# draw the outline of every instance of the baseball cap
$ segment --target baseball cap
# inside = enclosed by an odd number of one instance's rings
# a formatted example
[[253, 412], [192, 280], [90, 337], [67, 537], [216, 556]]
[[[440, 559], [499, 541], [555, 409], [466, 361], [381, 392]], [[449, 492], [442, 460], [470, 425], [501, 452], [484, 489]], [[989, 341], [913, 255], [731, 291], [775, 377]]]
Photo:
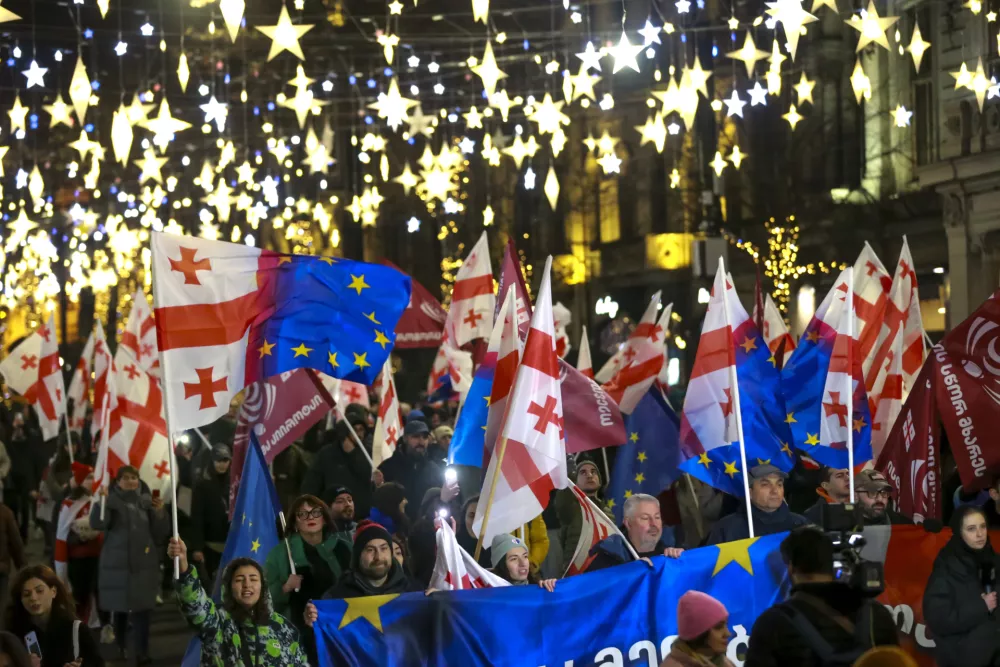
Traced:
[[857, 474], [855, 478], [855, 489], [863, 491], [873, 493], [884, 490], [891, 490], [892, 486], [887, 480], [885, 476], [877, 470], [870, 469], [864, 470]]
[[782, 479], [787, 478], [787, 474], [776, 466], [767, 463], [754, 466], [750, 468], [750, 475], [749, 479], [750, 483], [763, 479], [770, 475], [775, 474], [779, 475]]
[[425, 421], [418, 420], [413, 420], [407, 422], [404, 428], [404, 435], [414, 435], [429, 434], [429, 428]]

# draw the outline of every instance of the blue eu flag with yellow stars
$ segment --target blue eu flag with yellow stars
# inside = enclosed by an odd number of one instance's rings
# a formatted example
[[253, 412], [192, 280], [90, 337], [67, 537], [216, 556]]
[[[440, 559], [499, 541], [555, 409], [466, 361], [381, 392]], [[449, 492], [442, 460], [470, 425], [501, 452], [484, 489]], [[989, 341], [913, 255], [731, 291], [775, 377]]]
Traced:
[[679, 474], [679, 466], [683, 459], [679, 445], [679, 420], [673, 409], [669, 406], [658, 388], [653, 387], [639, 402], [631, 415], [625, 415], [626, 443], [618, 448], [608, 492], [617, 523], [621, 523], [624, 501], [633, 494], [642, 493], [656, 496], [672, 484]]
[[574, 665], [656, 665], [665, 660], [677, 631], [677, 606], [680, 596], [689, 590], [700, 590], [723, 602], [729, 613], [728, 623], [732, 636], [726, 652], [732, 662], [747, 651], [748, 637], [757, 616], [783, 596], [782, 585], [786, 570], [778, 548], [786, 533], [685, 551], [679, 559], [652, 557], [652, 566], [636, 562], [560, 580], [551, 594], [537, 585], [436, 592], [426, 596], [423, 592], [315, 602], [319, 615], [314, 627], [320, 667], [404, 665], [408, 667], [427, 666], [489, 665], [493, 667], [530, 667]]

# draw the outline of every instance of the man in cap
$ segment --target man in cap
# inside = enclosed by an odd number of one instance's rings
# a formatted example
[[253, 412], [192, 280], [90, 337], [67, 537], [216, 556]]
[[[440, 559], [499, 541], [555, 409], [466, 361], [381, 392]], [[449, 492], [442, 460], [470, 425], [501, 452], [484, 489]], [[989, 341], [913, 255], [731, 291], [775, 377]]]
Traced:
[[900, 524], [911, 523], [907, 518], [889, 509], [889, 503], [892, 497], [892, 486], [881, 472], [873, 469], [860, 471], [855, 477], [855, 495], [857, 503], [861, 505], [864, 519], [864, 526]]
[[[763, 536], [786, 531], [809, 522], [806, 518], [798, 514], [792, 513], [785, 502], [784, 493], [784, 483], [787, 475], [774, 465], [767, 463], [751, 467], [749, 476], [750, 496], [755, 536]], [[706, 540], [706, 544], [711, 545], [749, 538], [749, 529], [745, 503], [741, 502], [739, 511], [719, 520], [711, 530]]]
[[[571, 489], [561, 489], [556, 492], [554, 500], [558, 523], [558, 543], [561, 556], [554, 576], [563, 576], [572, 561], [579, 539], [583, 521], [582, 507]], [[602, 496], [603, 481], [600, 468], [593, 459], [581, 454], [577, 460], [575, 471], [575, 483], [587, 497], [613, 521], [614, 515]]]
[[339, 486], [334, 489], [328, 497], [330, 510], [334, 525], [334, 532], [344, 532], [353, 533], [357, 527], [355, 519], [355, 507], [351, 490], [345, 486]]
[[428, 448], [430, 444], [430, 432], [427, 424], [423, 420], [413, 419], [405, 425], [402, 439], [390, 458], [386, 459], [379, 467], [385, 482], [397, 482], [404, 487], [408, 502], [406, 511], [414, 521], [418, 518], [420, 507], [425, 494], [429, 489], [445, 486], [443, 461], [438, 461], [428, 456]]
[[821, 525], [823, 507], [829, 504], [841, 504], [850, 502], [849, 477], [849, 471], [845, 468], [838, 468], [824, 467], [820, 472], [822, 481], [816, 491], [818, 498], [815, 504], [802, 513], [810, 522], [816, 525]]

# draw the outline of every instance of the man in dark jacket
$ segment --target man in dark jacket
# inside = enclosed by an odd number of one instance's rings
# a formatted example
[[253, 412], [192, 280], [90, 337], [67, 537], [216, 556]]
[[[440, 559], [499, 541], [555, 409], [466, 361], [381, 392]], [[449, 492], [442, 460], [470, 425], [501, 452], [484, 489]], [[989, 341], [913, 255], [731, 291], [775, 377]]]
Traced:
[[315, 455], [311, 467], [306, 471], [302, 486], [302, 493], [315, 495], [329, 504], [336, 498], [332, 494], [338, 489], [346, 486], [351, 489], [355, 510], [355, 515], [363, 518], [368, 516], [370, 510], [372, 487], [372, 467], [368, 458], [348, 429], [352, 428], [363, 442], [367, 431], [363, 415], [352, 415], [349, 425], [340, 420], [329, 433], [330, 442]]
[[863, 470], [855, 476], [855, 484], [856, 500], [862, 507], [865, 526], [906, 524], [913, 523], [904, 516], [895, 512], [889, 508], [889, 502], [892, 496], [892, 487], [883, 474], [875, 470]]
[[592, 548], [591, 553], [594, 557], [585, 571], [590, 572], [634, 561], [633, 550], [641, 560], [661, 555], [673, 558], [679, 558], [684, 549], [674, 547], [672, 533], [664, 536], [659, 502], [656, 497], [645, 494], [634, 494], [626, 500], [623, 510], [623, 531], [629, 542], [628, 546], [619, 534], [609, 536]]
[[345, 486], [341, 486], [334, 489], [330, 495], [331, 499], [329, 505], [333, 522], [333, 530], [336, 532], [348, 532], [352, 534], [358, 526], [355, 520], [355, 507], [351, 490]]
[[802, 513], [814, 525], [821, 526], [823, 508], [828, 504], [841, 504], [850, 502], [850, 488], [849, 471], [845, 468], [823, 467], [820, 474], [822, 480], [816, 491], [818, 498], [815, 504]]
[[323, 595], [323, 599], [339, 599], [403, 593], [419, 589], [408, 578], [400, 565], [393, 555], [392, 546], [392, 537], [384, 527], [374, 522], [363, 521], [358, 527], [354, 537], [351, 568], [343, 574], [338, 582]]
[[427, 424], [420, 420], [411, 420], [405, 425], [403, 437], [392, 456], [384, 461], [379, 468], [383, 474], [385, 482], [397, 482], [405, 488], [407, 503], [406, 512], [414, 522], [418, 518], [424, 494], [431, 488], [444, 486], [444, 467], [442, 463], [428, 457], [427, 452], [430, 440], [430, 433]]
[[873, 646], [898, 645], [895, 620], [883, 605], [834, 578], [833, 564], [834, 552], [831, 540], [816, 527], [806, 526], [795, 530], [782, 542], [781, 553], [793, 585], [789, 599], [768, 609], [759, 616], [752, 629], [744, 667], [820, 667], [822, 663], [816, 646], [807, 641], [798, 624], [805, 623], [816, 631], [834, 653], [857, 652], [857, 656]]
[[212, 465], [204, 470], [202, 478], [196, 483], [192, 496], [190, 538], [190, 547], [193, 553], [192, 558], [204, 572], [204, 583], [209, 587], [221, 563], [222, 555], [229, 532], [229, 472], [232, 458], [230, 448], [221, 444], [216, 444], [212, 450]]
[[[563, 576], [574, 557], [583, 523], [583, 508], [571, 489], [560, 489], [555, 494], [554, 499], [555, 509], [559, 525], [558, 538], [561, 556], [560, 562], [555, 565], [557, 569], [553, 574], [556, 578]], [[579, 489], [601, 510], [610, 518], [614, 518], [611, 509], [600, 495], [602, 487], [601, 469], [593, 459], [582, 455], [577, 459], [574, 480]]]
[[4, 501], [14, 513], [17, 519], [22, 540], [27, 541], [28, 533], [34, 500], [33, 494], [37, 495], [43, 466], [39, 461], [38, 453], [42, 444], [41, 434], [29, 424], [22, 412], [13, 412], [10, 435], [6, 447], [11, 463], [10, 474], [4, 484]]
[[[762, 464], [750, 468], [750, 496], [755, 535], [759, 537], [790, 530], [809, 522], [805, 517], [792, 513], [784, 501], [784, 481], [787, 475], [777, 467], [770, 464]], [[712, 545], [749, 538], [749, 527], [744, 503], [740, 503], [740, 511], [720, 519], [713, 527], [706, 540], [706, 544]]]

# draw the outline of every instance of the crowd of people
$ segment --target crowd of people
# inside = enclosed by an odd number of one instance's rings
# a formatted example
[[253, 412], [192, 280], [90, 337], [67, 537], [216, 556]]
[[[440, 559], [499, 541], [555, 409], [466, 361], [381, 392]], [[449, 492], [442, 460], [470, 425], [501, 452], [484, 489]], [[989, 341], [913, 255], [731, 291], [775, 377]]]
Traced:
[[[556, 490], [544, 513], [518, 529], [479, 546], [473, 528], [482, 480], [480, 469], [445, 466], [454, 420], [454, 405], [403, 406], [405, 427], [394, 453], [374, 471], [361, 447], [372, 448], [374, 417], [368, 406], [351, 404], [341, 419], [322, 422], [274, 458], [272, 473], [287, 522], [278, 545], [259, 562], [244, 558], [221, 562], [230, 524], [230, 480], [235, 422], [233, 414], [177, 444], [179, 515], [179, 536], [171, 537], [170, 510], [130, 466], [121, 467], [107, 490], [93, 490], [94, 451], [87, 427], [72, 436], [73, 462], [62, 440], [43, 442], [26, 410], [5, 408], [0, 419], [0, 468], [4, 497], [0, 509], [0, 587], [7, 595], [4, 634], [0, 634], [0, 666], [90, 667], [104, 664], [102, 643], [120, 659], [149, 665], [151, 611], [171, 596], [201, 639], [203, 665], [317, 665], [312, 629], [317, 613], [312, 601], [431, 590], [437, 524], [451, 522], [459, 544], [483, 566], [513, 585], [535, 585], [554, 592], [569, 568], [583, 524], [582, 508], [570, 490]], [[792, 586], [790, 599], [760, 615], [751, 632], [746, 666], [842, 664], [830, 658], [849, 656], [852, 664], [906, 664], [900, 653], [875, 649], [898, 644], [895, 621], [881, 605], [835, 578], [833, 544], [821, 527], [825, 507], [850, 501], [848, 471], [799, 465], [790, 475], [767, 462], [749, 469], [750, 509], [756, 536], [791, 531], [780, 548]], [[1000, 665], [1000, 626], [996, 617], [997, 591], [982, 589], [987, 572], [995, 576], [999, 565], [987, 529], [1000, 526], [1000, 487], [969, 498], [955, 493], [954, 536], [937, 557], [923, 603], [941, 665]], [[595, 545], [587, 572], [657, 557], [680, 558], [684, 550], [748, 537], [747, 504], [692, 480], [683, 494], [667, 488], [660, 496], [633, 494], [622, 506], [621, 531]], [[692, 590], [681, 597], [677, 612], [678, 634], [665, 665], [728, 665], [728, 613], [720, 601]], [[909, 522], [893, 510], [891, 486], [882, 474], [868, 469], [853, 477], [865, 527]], [[583, 453], [569, 460], [572, 479], [600, 510], [614, 517], [605, 490], [608, 472], [600, 459]], [[29, 565], [24, 545], [41, 532], [42, 553]], [[180, 577], [175, 582], [171, 558], [179, 559]]]

